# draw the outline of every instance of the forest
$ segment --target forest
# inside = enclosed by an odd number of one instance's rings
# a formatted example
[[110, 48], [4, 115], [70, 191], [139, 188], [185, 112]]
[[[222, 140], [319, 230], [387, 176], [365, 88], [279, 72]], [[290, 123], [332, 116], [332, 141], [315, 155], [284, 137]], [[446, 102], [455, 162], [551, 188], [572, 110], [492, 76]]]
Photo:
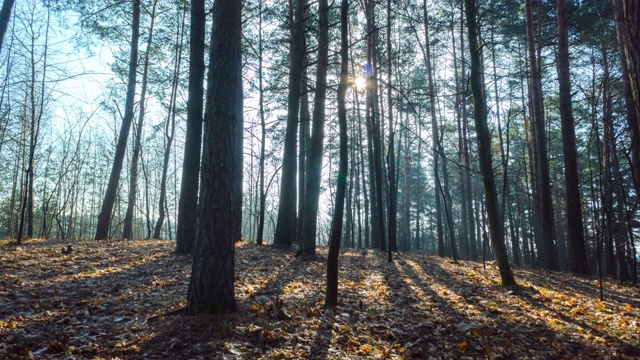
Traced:
[[4, 0], [0, 14], [0, 240], [0, 358], [104, 359], [285, 358], [640, 358], [640, 289], [637, 269], [640, 224], [640, 3], [634, 0], [286, 0], [23, 0]]

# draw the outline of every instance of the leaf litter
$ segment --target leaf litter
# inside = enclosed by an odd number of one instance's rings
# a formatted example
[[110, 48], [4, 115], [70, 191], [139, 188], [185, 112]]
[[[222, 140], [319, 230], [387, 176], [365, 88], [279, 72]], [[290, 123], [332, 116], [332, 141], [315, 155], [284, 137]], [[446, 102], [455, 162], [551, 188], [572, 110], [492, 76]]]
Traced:
[[485, 270], [481, 263], [451, 260], [417, 254], [397, 254], [391, 264], [384, 255], [373, 251], [345, 250], [340, 259], [339, 306], [332, 310], [323, 308], [327, 249], [319, 248], [316, 260], [304, 261], [295, 256], [295, 250], [284, 250], [242, 242], [237, 244], [235, 289], [238, 310], [228, 315], [183, 316], [191, 264], [190, 258], [173, 254], [173, 241], [80, 242], [70, 247], [62, 242], [33, 240], [19, 247], [0, 241], [0, 359], [321, 359], [551, 359], [623, 359], [640, 358], [640, 288], [606, 280], [604, 301], [599, 301], [598, 282], [592, 278], [577, 278], [566, 274], [521, 268], [514, 270], [520, 286], [513, 289], [501, 288], [497, 266], [489, 262]]

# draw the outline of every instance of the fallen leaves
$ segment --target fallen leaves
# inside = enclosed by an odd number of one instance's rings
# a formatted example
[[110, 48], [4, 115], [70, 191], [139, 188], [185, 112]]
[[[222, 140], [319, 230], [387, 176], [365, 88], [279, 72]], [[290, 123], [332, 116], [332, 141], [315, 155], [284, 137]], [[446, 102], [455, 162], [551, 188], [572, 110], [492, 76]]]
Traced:
[[172, 254], [173, 241], [133, 241], [113, 243], [74, 243], [72, 252], [60, 252], [68, 245], [49, 240], [35, 240], [19, 247], [8, 247], [0, 242], [0, 358], [61, 358], [69, 355], [77, 359], [204, 358], [216, 354], [225, 359], [373, 358], [380, 359], [476, 358], [640, 358], [640, 293], [638, 288], [606, 282], [606, 301], [599, 301], [597, 283], [590, 279], [575, 278], [562, 274], [517, 269], [516, 275], [522, 285], [512, 291], [498, 286], [498, 271], [493, 263], [484, 270], [477, 262], [456, 262], [414, 254], [398, 254], [391, 265], [377, 252], [345, 251], [340, 260], [339, 306], [333, 310], [323, 308], [326, 250], [320, 247], [318, 261], [301, 261], [292, 250], [282, 250], [241, 242], [236, 245], [236, 292], [238, 312], [222, 316], [183, 316], [191, 259]]

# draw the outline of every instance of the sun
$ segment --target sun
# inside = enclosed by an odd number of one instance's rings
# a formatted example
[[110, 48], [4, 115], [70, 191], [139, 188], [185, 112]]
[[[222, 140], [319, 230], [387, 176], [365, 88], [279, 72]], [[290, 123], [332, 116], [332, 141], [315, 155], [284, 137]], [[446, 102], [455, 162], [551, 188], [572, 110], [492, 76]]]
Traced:
[[364, 91], [366, 88], [367, 82], [366, 78], [365, 78], [361, 76], [357, 76], [354, 81], [354, 84], [357, 91]]

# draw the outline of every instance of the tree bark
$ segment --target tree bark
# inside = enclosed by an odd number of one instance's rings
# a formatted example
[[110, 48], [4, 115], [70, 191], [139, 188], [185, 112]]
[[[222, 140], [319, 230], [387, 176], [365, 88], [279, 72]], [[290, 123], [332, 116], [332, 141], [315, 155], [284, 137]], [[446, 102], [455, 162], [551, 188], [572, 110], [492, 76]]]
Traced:
[[242, 72], [242, 1], [215, 1], [213, 8], [213, 29], [210, 50], [211, 64], [208, 91], [209, 102], [204, 120], [204, 141], [201, 177], [200, 203], [198, 209], [200, 217], [198, 224], [193, 263], [186, 308], [188, 314], [223, 313], [234, 311], [236, 307], [234, 292], [234, 244], [241, 239], [242, 205], [243, 107]]

